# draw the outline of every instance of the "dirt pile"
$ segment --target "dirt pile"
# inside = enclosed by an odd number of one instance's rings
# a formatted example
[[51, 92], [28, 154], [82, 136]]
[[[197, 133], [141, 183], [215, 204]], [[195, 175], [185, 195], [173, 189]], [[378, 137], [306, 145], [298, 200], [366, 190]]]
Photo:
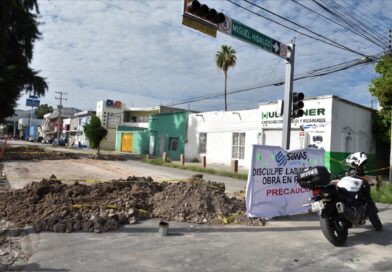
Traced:
[[49, 151], [37, 146], [21, 146], [17, 147], [7, 147], [3, 155], [0, 160], [54, 160], [73, 159], [77, 159], [80, 157], [76, 154], [64, 152]]
[[129, 177], [128, 179], [90, 185], [76, 183], [72, 185], [66, 185], [52, 176], [50, 180], [44, 179], [40, 182], [30, 184], [24, 188], [0, 193], [0, 217], [21, 226], [32, 225], [35, 231], [41, 231], [70, 232], [74, 231], [103, 232], [119, 228], [119, 224], [132, 224], [142, 219], [154, 217], [164, 219], [200, 223], [255, 223], [244, 216], [245, 208], [244, 200], [226, 197], [224, 185], [197, 179], [178, 183], [161, 183], [155, 182], [150, 178]]

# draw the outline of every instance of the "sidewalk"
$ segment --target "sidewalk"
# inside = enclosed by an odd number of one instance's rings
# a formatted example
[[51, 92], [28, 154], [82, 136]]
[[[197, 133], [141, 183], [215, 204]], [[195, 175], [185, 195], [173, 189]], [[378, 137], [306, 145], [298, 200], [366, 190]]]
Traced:
[[[207, 168], [209, 169], [213, 169], [218, 171], [222, 171], [229, 172], [233, 173], [231, 167], [226, 165], [220, 164], [207, 164]], [[185, 162], [185, 166], [194, 167], [202, 167], [201, 162]], [[241, 174], [248, 174], [248, 169], [242, 166], [239, 166], [238, 169], [238, 173]], [[172, 161], [171, 163], [178, 165], [182, 165], [180, 161]]]

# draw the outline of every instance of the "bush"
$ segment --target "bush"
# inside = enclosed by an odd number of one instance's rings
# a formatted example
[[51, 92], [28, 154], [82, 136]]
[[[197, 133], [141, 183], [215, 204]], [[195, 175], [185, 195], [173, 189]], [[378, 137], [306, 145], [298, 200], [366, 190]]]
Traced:
[[372, 189], [371, 193], [372, 197], [375, 202], [390, 204], [392, 204], [392, 184], [387, 183], [380, 187], [379, 190], [373, 189]]

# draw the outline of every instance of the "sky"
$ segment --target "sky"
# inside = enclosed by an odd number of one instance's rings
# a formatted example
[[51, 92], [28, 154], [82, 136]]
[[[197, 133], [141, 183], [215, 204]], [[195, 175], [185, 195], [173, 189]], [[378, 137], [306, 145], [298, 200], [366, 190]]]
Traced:
[[[190, 99], [224, 92], [224, 74], [215, 65], [215, 55], [222, 45], [228, 45], [236, 50], [237, 64], [228, 70], [228, 91], [235, 91], [281, 81], [285, 78], [285, 60], [257, 47], [219, 32], [216, 39], [181, 24], [183, 0], [38, 0], [40, 13], [38, 17], [42, 38], [35, 43], [34, 55], [31, 67], [40, 71], [40, 75], [46, 78], [49, 88], [45, 96], [41, 97], [41, 104], [57, 105], [56, 92], [67, 92], [63, 106], [82, 109], [95, 109], [97, 101], [109, 99], [122, 101], [129, 107], [147, 107], [161, 105], [170, 105]], [[296, 49], [294, 70], [297, 77], [313, 70], [361, 58], [362, 56], [309, 38], [242, 9], [225, 0], [200, 0], [205, 4], [246, 25], [276, 40], [287, 43], [295, 39]], [[366, 106], [372, 106], [372, 98], [368, 90], [371, 79], [377, 76], [374, 70], [374, 64], [367, 64], [326, 76], [294, 81], [294, 91], [303, 92], [308, 97], [327, 95], [335, 95]], [[372, 43], [304, 8], [291, 0], [251, 0], [249, 1], [276, 13], [365, 55], [374, 55], [382, 53], [383, 49]], [[392, 0], [339, 0], [342, 9], [368, 26], [388, 44], [388, 29], [392, 29]], [[254, 109], [261, 103], [283, 99], [284, 86], [274, 86], [228, 95], [228, 110]], [[224, 110], [224, 96], [175, 106], [200, 111]], [[308, 33], [304, 30], [281, 20], [242, 0], [232, 0], [237, 3], [255, 12], [289, 25], [293, 28]], [[297, 1], [327, 16], [313, 1]], [[25, 109], [25, 94], [19, 101], [19, 108]]]

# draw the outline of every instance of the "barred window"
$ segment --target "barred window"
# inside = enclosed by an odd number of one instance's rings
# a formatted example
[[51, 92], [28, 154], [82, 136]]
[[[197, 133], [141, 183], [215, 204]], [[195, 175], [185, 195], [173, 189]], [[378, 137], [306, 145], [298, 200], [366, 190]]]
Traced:
[[232, 142], [232, 158], [235, 159], [244, 159], [245, 151], [245, 133], [233, 133]]
[[169, 151], [177, 151], [179, 139], [178, 137], [169, 137]]
[[199, 133], [199, 153], [206, 153], [207, 136], [207, 133]]

